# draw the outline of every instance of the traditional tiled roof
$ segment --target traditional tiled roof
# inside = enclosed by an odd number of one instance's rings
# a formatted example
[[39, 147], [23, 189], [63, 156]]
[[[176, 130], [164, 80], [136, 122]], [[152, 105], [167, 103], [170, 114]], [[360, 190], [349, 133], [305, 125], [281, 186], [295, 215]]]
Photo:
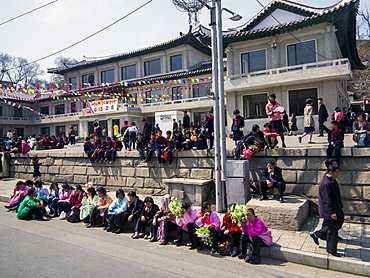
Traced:
[[[253, 18], [245, 24], [232, 30], [228, 33], [223, 35], [224, 47], [231, 43], [268, 37], [291, 32], [307, 27], [327, 22], [334, 24], [337, 30], [336, 34], [343, 56], [349, 59], [353, 69], [364, 69], [365, 67], [358, 57], [356, 46], [356, 16], [359, 5], [359, 0], [341, 0], [338, 4], [324, 8], [313, 8], [290, 1], [284, 0], [274, 0], [265, 8]], [[267, 17], [273, 13], [278, 8], [282, 9], [306, 16], [304, 18], [290, 22], [280, 24], [276, 21], [276, 25], [270, 27], [259, 29], [252, 29], [255, 27]], [[208, 34], [202, 37], [205, 43], [210, 43], [210, 37]]]
[[184, 45], [190, 45], [196, 49], [202, 52], [211, 55], [211, 49], [206, 45], [196, 38], [193, 33], [189, 32], [189, 33], [176, 38], [169, 41], [152, 46], [131, 51], [114, 55], [97, 58], [88, 58], [83, 61], [77, 63], [72, 65], [66, 65], [66, 67], [52, 68], [48, 69], [48, 73], [64, 74], [69, 72], [110, 63], [139, 56], [157, 52], [173, 48], [177, 46]]

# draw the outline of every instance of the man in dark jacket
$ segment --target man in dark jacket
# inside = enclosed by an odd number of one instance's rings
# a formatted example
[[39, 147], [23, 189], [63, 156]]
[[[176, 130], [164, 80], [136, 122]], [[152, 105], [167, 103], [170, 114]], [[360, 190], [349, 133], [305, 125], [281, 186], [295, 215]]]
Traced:
[[276, 166], [276, 162], [273, 160], [271, 160], [266, 163], [266, 169], [265, 169], [263, 174], [260, 179], [260, 188], [262, 192], [262, 197], [260, 201], [268, 199], [267, 194], [267, 190], [270, 188], [278, 188], [279, 194], [279, 201], [280, 203], [284, 203], [283, 194], [285, 190], [285, 182], [282, 175], [282, 169]]
[[344, 145], [344, 133], [340, 128], [339, 130], [339, 125], [338, 121], [331, 121], [332, 129], [333, 130], [329, 130], [328, 136], [328, 140], [329, 144], [327, 150], [327, 159], [331, 159], [333, 151], [335, 152], [335, 160], [337, 161], [338, 167], [340, 167], [341, 151]]
[[318, 239], [326, 240], [327, 242], [326, 251], [331, 254], [337, 257], [341, 256], [337, 251], [338, 235], [338, 231], [342, 226], [344, 219], [344, 214], [342, 210], [343, 206], [340, 190], [338, 184], [336, 180], [339, 172], [339, 168], [335, 166], [329, 166], [325, 175], [319, 184], [318, 205], [320, 217], [324, 218], [324, 221], [322, 225], [322, 229], [313, 233], [310, 235], [318, 246], [319, 242]]
[[328, 133], [330, 130], [325, 126], [325, 122], [326, 122], [329, 115], [328, 113], [325, 105], [322, 98], [318, 98], [318, 112], [319, 130], [319, 136], [317, 137], [321, 137], [325, 136], [323, 134], [324, 130]]
[[185, 111], [187, 110], [183, 111], [184, 116], [183, 117], [183, 124], [182, 122], [184, 131], [185, 132], [190, 129], [190, 117], [191, 116], [187, 115], [187, 111]]
[[[129, 203], [127, 210], [121, 218], [119, 225], [119, 229], [114, 232], [117, 233], [122, 233], [124, 224], [128, 221], [133, 221], [135, 227], [139, 219], [144, 206], [144, 202], [137, 196], [135, 191], [132, 191], [128, 193]], [[133, 233], [132, 238], [134, 235]]]
[[143, 117], [142, 124], [143, 122], [142, 132], [144, 140], [147, 146], [149, 143], [150, 139], [150, 135], [152, 132], [152, 126], [145, 117], [144, 119]]
[[[128, 127], [128, 121], [124, 121], [124, 124], [121, 129], [121, 136], [124, 136], [125, 132]], [[128, 147], [129, 140], [129, 136], [125, 136], [124, 139], [123, 143], [124, 142], [125, 149], [127, 150], [129, 146]]]

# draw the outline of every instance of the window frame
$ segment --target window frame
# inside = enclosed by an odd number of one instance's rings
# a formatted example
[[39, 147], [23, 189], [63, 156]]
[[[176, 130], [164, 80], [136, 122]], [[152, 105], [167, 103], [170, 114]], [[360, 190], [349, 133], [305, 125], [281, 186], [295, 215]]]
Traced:
[[[309, 63], [314, 63], [318, 62], [317, 42], [317, 39], [311, 39], [307, 40], [302, 40], [298, 43], [296, 43], [286, 44], [285, 50], [286, 58], [286, 66], [289, 67], [289, 60], [288, 47], [293, 45], [297, 45], [309, 42], [315, 42], [315, 62], [311, 62]], [[292, 67], [306, 64], [310, 64], [308, 63], [302, 63], [304, 64], [299, 64], [291, 65]]]
[[[260, 71], [264, 71], [262, 70], [254, 71], [242, 72], [244, 71], [243, 64], [243, 60], [242, 56], [246, 54], [248, 54], [256, 52], [264, 51], [265, 55], [265, 69], [263, 70], [267, 70], [267, 48], [260, 48], [262, 49], [258, 49], [251, 51], [240, 53], [240, 70], [241, 74], [246, 74]], [[250, 65], [250, 60], [248, 57], [248, 59]], [[249, 66], [248, 68], [250, 68]]]
[[[143, 66], [144, 76], [149, 76], [159, 74], [163, 73], [162, 72], [161, 58], [154, 58], [156, 59], [148, 60], [143, 62]], [[153, 61], [159, 61], [159, 63], [160, 71], [155, 73], [151, 73], [151, 71], [148, 75], [146, 69], [146, 64], [151, 62], [155, 62]]]
[[[65, 103], [61, 103], [59, 104], [55, 104], [54, 115], [58, 115], [67, 114], [65, 113], [66, 111], [66, 107]], [[64, 113], [57, 113], [56, 107], [57, 108], [61, 108], [63, 105], [64, 111]]]
[[[138, 68], [136, 63], [132, 64], [123, 66], [121, 66], [121, 80], [129, 80], [137, 78], [137, 68]], [[130, 67], [132, 67], [135, 66], [135, 76], [131, 78], [124, 78], [123, 73], [124, 73], [124, 69]]]
[[[311, 87], [307, 88], [307, 87], [291, 89], [287, 90], [287, 96], [288, 104], [286, 109], [288, 109], [287, 112], [289, 118], [291, 114], [295, 112], [296, 116], [303, 116], [303, 112], [304, 110], [305, 104], [302, 103], [302, 107], [298, 107], [298, 111], [291, 111], [291, 103], [290, 92], [295, 91], [299, 91], [316, 89], [316, 97], [312, 96], [311, 97], [313, 100], [313, 111], [318, 111], [318, 108], [317, 99], [319, 95], [319, 87], [317, 86], [313, 86], [315, 87]], [[303, 98], [306, 99], [310, 97], [308, 97]]]
[[[212, 95], [212, 90], [211, 92], [212, 87], [212, 83], [210, 82], [206, 82], [208, 83], [194, 84], [193, 86], [192, 93], [192, 97], [194, 98], [198, 98], [205, 97], [209, 95]], [[195, 96], [195, 90], [199, 90], [199, 88], [194, 88], [194, 86], [209, 86], [209, 94], [202, 96], [204, 95], [200, 96], [199, 93], [198, 91], [198, 96]], [[202, 90], [205, 89], [207, 88], [202, 88]], [[210, 85], [207, 85], [208, 84]]]
[[[114, 83], [115, 81], [115, 69], [113, 68], [114, 69], [102, 70], [100, 73], [101, 83]], [[105, 72], [110, 72], [108, 71], [113, 71], [113, 80], [111, 81], [103, 81], [103, 74], [107, 73]]]
[[[92, 73], [81, 75], [82, 83], [81, 81], [82, 85], [84, 83], [90, 84], [93, 85], [91, 84], [96, 83], [95, 80], [95, 75], [93, 71]], [[88, 82], [90, 80], [88, 80], [91, 75], [93, 76], [94, 80], [94, 82]], [[87, 77], [87, 82], [85, 82], [84, 81], [84, 77]], [[85, 87], [88, 85], [83, 85], [83, 87]]]
[[[183, 70], [183, 54], [181, 53], [179, 54], [178, 54], [170, 56], [170, 71], [176, 71]], [[178, 69], [173, 69], [172, 64], [173, 66], [172, 62], [172, 58], [176, 57], [180, 56], [181, 56], [181, 67]]]

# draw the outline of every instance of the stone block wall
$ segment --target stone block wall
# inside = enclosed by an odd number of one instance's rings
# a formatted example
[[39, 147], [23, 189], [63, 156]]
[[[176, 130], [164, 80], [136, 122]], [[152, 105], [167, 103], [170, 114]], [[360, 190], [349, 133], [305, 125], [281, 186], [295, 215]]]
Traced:
[[[159, 168], [154, 154], [151, 162], [145, 163], [140, 160], [137, 151], [119, 153], [119, 157], [113, 164], [105, 163], [91, 164], [83, 152], [70, 153], [38, 151], [27, 154], [16, 154], [12, 156], [10, 172], [13, 177], [23, 179], [31, 179], [33, 169], [31, 163], [31, 157], [37, 155], [42, 163], [41, 172], [45, 181], [65, 182], [74, 184], [91, 182], [95, 185], [107, 186], [111, 191], [120, 188], [127, 190], [135, 190], [141, 194], [160, 194], [166, 192], [164, 179], [179, 178], [214, 179], [214, 153], [205, 151], [186, 151], [175, 153], [173, 164]], [[279, 167], [283, 168], [283, 175], [287, 183], [286, 193], [290, 193], [305, 196], [315, 202], [317, 201], [318, 185], [324, 174], [325, 168], [324, 162], [326, 158], [325, 149], [280, 149], [268, 150], [254, 155], [250, 162], [250, 179], [258, 180], [267, 160], [272, 158], [276, 160]], [[345, 214], [352, 220], [370, 222], [370, 148], [344, 148], [342, 154], [341, 170], [338, 179], [344, 203]]]

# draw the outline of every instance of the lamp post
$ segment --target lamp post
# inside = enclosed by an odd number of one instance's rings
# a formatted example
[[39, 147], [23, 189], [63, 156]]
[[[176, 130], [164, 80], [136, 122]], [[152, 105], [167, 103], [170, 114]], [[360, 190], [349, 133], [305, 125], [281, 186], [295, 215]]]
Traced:
[[222, 212], [226, 211], [226, 151], [225, 110], [224, 76], [223, 51], [222, 24], [222, 11], [225, 11], [231, 14], [230, 19], [234, 21], [240, 20], [242, 16], [233, 12], [226, 8], [222, 8], [221, 0], [211, 0], [211, 6], [203, 0], [199, 0], [210, 10], [211, 20], [210, 27], [211, 25], [212, 53], [212, 83], [214, 95], [215, 137], [214, 143], [215, 151], [215, 178], [216, 208], [217, 212]]

